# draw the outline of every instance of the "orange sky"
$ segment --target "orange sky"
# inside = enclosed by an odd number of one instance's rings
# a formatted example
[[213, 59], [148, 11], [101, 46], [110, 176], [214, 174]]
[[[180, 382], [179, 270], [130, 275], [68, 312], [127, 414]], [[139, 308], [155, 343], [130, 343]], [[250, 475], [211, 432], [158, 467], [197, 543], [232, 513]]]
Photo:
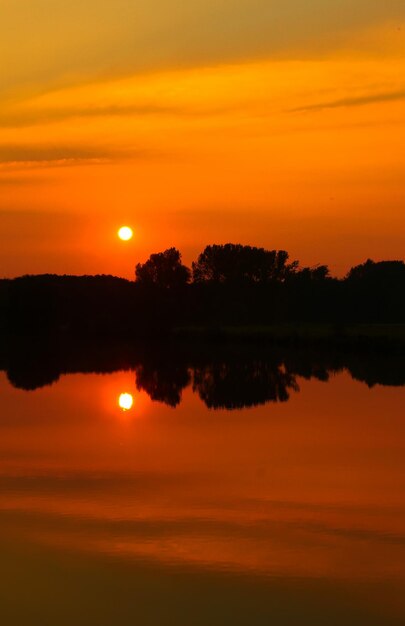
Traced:
[[[368, 258], [403, 258], [405, 233], [405, 4], [394, 0], [385, 9], [378, 0], [348, 2], [308, 0], [303, 10], [301, 1], [235, 0], [229, 3], [195, 0], [186, 8], [177, 0], [154, 0], [144, 8], [121, 0], [90, 2], [47, 0], [37, 2], [1, 0], [0, 53], [7, 59], [0, 88], [0, 275], [47, 272], [70, 273], [114, 273], [132, 278], [135, 263], [146, 259], [149, 254], [173, 245], [179, 248], [188, 264], [207, 243], [231, 241], [284, 249], [305, 264], [328, 263], [334, 272], [342, 275], [352, 265]], [[115, 231], [126, 222], [136, 230], [130, 244], [119, 243]]]

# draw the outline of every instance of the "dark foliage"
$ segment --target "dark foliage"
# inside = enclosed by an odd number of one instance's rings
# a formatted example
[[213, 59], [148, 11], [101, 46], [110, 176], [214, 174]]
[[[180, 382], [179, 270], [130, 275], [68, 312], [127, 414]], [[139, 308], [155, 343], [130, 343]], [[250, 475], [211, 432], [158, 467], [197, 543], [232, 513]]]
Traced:
[[182, 264], [180, 252], [174, 248], [152, 255], [146, 263], [136, 265], [136, 282], [109, 276], [68, 276], [40, 275], [0, 281], [0, 330], [22, 334], [59, 333], [102, 336], [117, 335], [157, 336], [166, 334], [176, 327], [193, 327], [216, 328], [226, 326], [266, 326], [283, 323], [326, 323], [340, 326], [351, 323], [405, 323], [405, 265], [403, 261], [366, 262], [351, 269], [343, 280], [330, 277], [328, 266], [300, 267], [296, 261], [289, 262], [288, 252], [232, 244], [207, 246], [193, 265], [192, 280], [190, 271]]
[[185, 287], [190, 279], [190, 270], [181, 263], [181, 255], [179, 251], [173, 247], [161, 253], [152, 254], [146, 263], [142, 264], [137, 264], [135, 274], [136, 281], [140, 285], [148, 287], [156, 287], [162, 289], [166, 289], [177, 290]]
[[298, 264], [295, 262], [288, 264], [289, 254], [283, 250], [277, 251], [237, 244], [228, 243], [224, 245], [210, 245], [200, 254], [197, 261], [192, 264], [193, 283], [222, 283], [245, 284], [249, 283], [258, 284], [267, 284], [271, 282], [282, 282], [292, 273], [296, 270]]
[[401, 261], [387, 261], [375, 262], [368, 259], [365, 263], [353, 267], [349, 272], [344, 282], [345, 288], [345, 298], [350, 308], [352, 318], [356, 321], [399, 322], [405, 321], [405, 263]]

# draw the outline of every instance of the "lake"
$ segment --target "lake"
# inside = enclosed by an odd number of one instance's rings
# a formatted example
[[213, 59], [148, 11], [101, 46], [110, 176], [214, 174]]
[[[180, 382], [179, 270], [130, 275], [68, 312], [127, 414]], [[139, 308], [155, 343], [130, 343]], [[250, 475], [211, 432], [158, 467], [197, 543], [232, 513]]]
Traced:
[[146, 346], [138, 357], [96, 349], [75, 359], [72, 352], [39, 354], [20, 346], [15, 360], [12, 353], [0, 372], [0, 537], [1, 550], [0, 619], [7, 626], [113, 626], [195, 626], [329, 625], [384, 626], [405, 624], [405, 366], [400, 357], [280, 353], [235, 348], [214, 358], [203, 350], [178, 358], [177, 349], [149, 354]]

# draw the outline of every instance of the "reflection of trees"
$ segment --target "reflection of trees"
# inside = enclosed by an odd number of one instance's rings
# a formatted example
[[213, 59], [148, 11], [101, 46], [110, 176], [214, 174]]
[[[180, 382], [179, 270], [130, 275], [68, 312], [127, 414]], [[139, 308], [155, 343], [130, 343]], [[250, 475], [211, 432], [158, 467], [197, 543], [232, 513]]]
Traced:
[[14, 387], [28, 391], [33, 391], [39, 388], [53, 384], [59, 380], [59, 372], [56, 372], [52, 364], [46, 364], [38, 362], [35, 365], [31, 364], [25, 364], [25, 367], [20, 364], [16, 367], [10, 367], [7, 373], [8, 380]]
[[405, 385], [405, 363], [402, 354], [367, 351], [363, 354], [350, 351], [319, 349], [298, 349], [286, 346], [228, 345], [210, 345], [173, 343], [167, 344], [142, 344], [131, 345], [127, 342], [62, 339], [53, 337], [31, 339], [25, 338], [13, 339], [9, 338], [7, 344], [0, 344], [0, 368], [5, 370], [11, 384], [21, 389], [31, 390], [51, 384], [67, 373], [104, 373], [131, 369], [135, 371], [137, 388], [147, 392], [152, 399], [174, 407], [181, 402], [182, 391], [192, 382], [193, 388], [207, 407], [233, 409], [258, 405], [268, 402], [287, 402], [291, 393], [299, 390], [297, 382], [298, 377], [328, 381], [331, 374], [347, 369], [352, 377], [371, 386], [377, 384], [397, 386]]
[[289, 352], [285, 357], [284, 362], [287, 369], [296, 375], [309, 380], [313, 378], [323, 382], [328, 382], [331, 374], [343, 370], [341, 358], [336, 358], [336, 356], [326, 353], [320, 354], [312, 353]]
[[209, 408], [220, 409], [220, 408], [235, 409], [263, 404], [267, 402], [283, 402], [289, 400], [289, 390], [299, 391], [295, 377], [278, 364], [260, 359], [246, 362], [242, 360], [237, 362], [233, 361], [226, 362], [222, 361], [199, 366], [194, 369], [193, 388]]
[[190, 375], [186, 366], [171, 361], [165, 361], [156, 363], [144, 362], [136, 366], [136, 383], [138, 390], [145, 390], [151, 398], [153, 400], [162, 402], [170, 406], [175, 407], [180, 403], [182, 391], [190, 382]]
[[57, 352], [50, 344], [44, 344], [24, 342], [15, 345], [8, 362], [7, 375], [9, 382], [15, 387], [28, 391], [32, 391], [38, 388], [52, 384], [58, 381], [60, 376], [59, 361]]
[[271, 359], [247, 357], [235, 359], [234, 355], [227, 358], [216, 359], [212, 356], [206, 359], [198, 358], [198, 365], [187, 366], [185, 361], [176, 361], [172, 359], [144, 361], [136, 367], [136, 383], [138, 389], [146, 391], [152, 400], [160, 401], [174, 407], [180, 403], [182, 390], [189, 384], [192, 374], [193, 391], [197, 392], [208, 408], [216, 408], [234, 409], [253, 406], [270, 402], [283, 402], [289, 400], [289, 391], [299, 391], [295, 376], [291, 373], [278, 361]]
[[405, 361], [402, 355], [393, 355], [387, 364], [387, 358], [375, 359], [369, 359], [361, 358], [357, 355], [351, 355], [347, 362], [346, 366], [353, 379], [366, 383], [370, 388], [377, 384], [387, 386], [405, 386]]

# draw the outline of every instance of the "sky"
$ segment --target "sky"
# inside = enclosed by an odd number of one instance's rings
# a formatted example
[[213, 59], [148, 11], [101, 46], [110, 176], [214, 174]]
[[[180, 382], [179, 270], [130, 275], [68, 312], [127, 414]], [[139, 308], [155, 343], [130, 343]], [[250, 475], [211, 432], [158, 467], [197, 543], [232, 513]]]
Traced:
[[[404, 0], [282, 0], [150, 0], [146, 3], [133, 0], [0, 0], [0, 276], [11, 277], [28, 273], [108, 273], [133, 278], [135, 264], [172, 245], [180, 249], [187, 264], [209, 243], [235, 242], [287, 250], [304, 265], [327, 263], [335, 275], [344, 275], [352, 265], [368, 259], [403, 259], [405, 247], [405, 10]], [[136, 233], [131, 243], [120, 242], [115, 233], [125, 223]]]

